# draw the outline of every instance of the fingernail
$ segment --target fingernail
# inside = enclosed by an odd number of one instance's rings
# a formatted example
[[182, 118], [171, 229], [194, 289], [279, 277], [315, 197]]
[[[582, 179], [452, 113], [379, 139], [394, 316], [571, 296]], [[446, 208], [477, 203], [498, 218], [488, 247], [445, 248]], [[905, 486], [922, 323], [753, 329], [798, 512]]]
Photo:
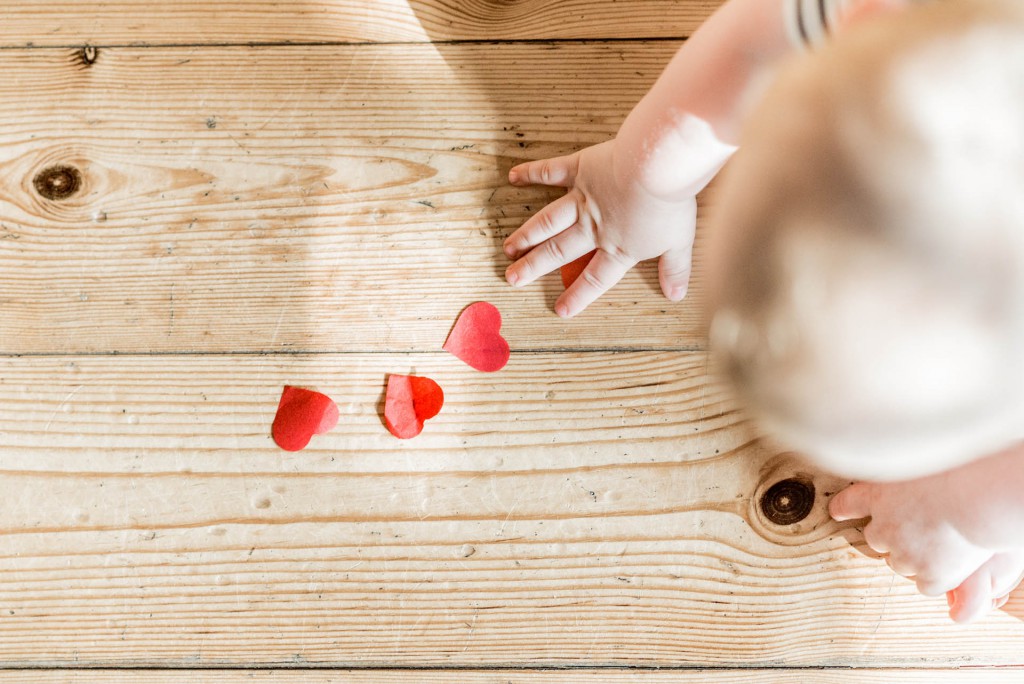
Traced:
[[513, 286], [517, 285], [519, 281], [519, 276], [516, 272], [506, 271], [506, 279], [509, 284]]
[[567, 305], [559, 303], [555, 305], [554, 311], [558, 317], [565, 318], [569, 317], [569, 311]]
[[677, 302], [682, 300], [685, 296], [687, 292], [687, 286], [677, 286], [671, 289], [669, 297], [670, 301]]
[[519, 180], [519, 173], [515, 169], [509, 171], [509, 183], [517, 183]]

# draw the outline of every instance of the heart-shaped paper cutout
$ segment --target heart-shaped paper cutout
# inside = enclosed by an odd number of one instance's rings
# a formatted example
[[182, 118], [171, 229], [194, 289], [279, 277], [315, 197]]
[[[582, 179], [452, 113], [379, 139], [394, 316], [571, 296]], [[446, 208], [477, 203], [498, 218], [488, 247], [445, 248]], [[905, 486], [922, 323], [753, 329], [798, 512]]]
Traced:
[[476, 302], [465, 309], [459, 317], [445, 343], [443, 348], [475, 369], [486, 372], [494, 372], [504, 368], [510, 357], [509, 343], [500, 335], [501, 315], [497, 308], [488, 302]]
[[322, 393], [293, 386], [285, 386], [283, 390], [272, 428], [273, 440], [285, 451], [298, 451], [306, 447], [314, 434], [323, 434], [333, 429], [337, 424], [339, 417], [339, 411], [334, 401]]
[[441, 387], [432, 379], [424, 377], [392, 374], [388, 378], [384, 413], [385, 423], [392, 434], [401, 439], [408, 439], [419, 435], [423, 429], [425, 421], [437, 415], [443, 406], [444, 396]]
[[567, 289], [572, 283], [576, 281], [596, 254], [596, 249], [583, 256], [569, 263], [562, 266], [560, 270], [563, 287]]

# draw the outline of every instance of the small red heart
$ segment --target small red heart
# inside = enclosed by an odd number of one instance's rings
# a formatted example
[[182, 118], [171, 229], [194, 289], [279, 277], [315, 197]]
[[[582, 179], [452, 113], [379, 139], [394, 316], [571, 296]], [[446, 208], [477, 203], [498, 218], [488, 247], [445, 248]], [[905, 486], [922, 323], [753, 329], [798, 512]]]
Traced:
[[501, 315], [496, 307], [486, 302], [475, 302], [463, 311], [443, 346], [443, 348], [475, 369], [486, 372], [494, 372], [504, 368], [510, 357], [509, 343], [500, 335]]
[[431, 378], [393, 374], [388, 376], [384, 414], [386, 425], [391, 433], [401, 439], [408, 439], [419, 435], [423, 429], [425, 421], [437, 415], [443, 406], [444, 396], [441, 387]]
[[285, 451], [298, 451], [306, 447], [314, 434], [323, 434], [335, 428], [339, 418], [339, 411], [333, 400], [321, 393], [293, 386], [285, 386], [283, 390], [272, 428], [273, 440]]
[[567, 289], [571, 284], [577, 280], [595, 255], [597, 250], [595, 250], [569, 263], [562, 266], [560, 270], [563, 287]]

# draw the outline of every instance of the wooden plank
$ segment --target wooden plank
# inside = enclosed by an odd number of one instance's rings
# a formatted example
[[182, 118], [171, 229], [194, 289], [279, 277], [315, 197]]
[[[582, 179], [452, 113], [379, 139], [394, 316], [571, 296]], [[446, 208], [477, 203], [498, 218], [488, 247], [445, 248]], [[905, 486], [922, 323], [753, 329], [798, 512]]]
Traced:
[[[476, 374], [445, 354], [199, 357], [47, 357], [2, 359], [0, 482], [0, 662], [4, 667], [465, 666], [894, 666], [1017, 665], [1024, 632], [1020, 598], [973, 630], [956, 629], [946, 620], [944, 601], [921, 598], [909, 582], [894, 577], [880, 561], [865, 557], [857, 529], [827, 520], [826, 499], [841, 484], [754, 442], [725, 396], [705, 380], [703, 354], [515, 354], [508, 368], [495, 375]], [[281, 453], [266, 437], [281, 384], [315, 384], [341, 401], [341, 427], [299, 454]], [[401, 442], [386, 435], [376, 412], [385, 373], [410, 369], [441, 381], [448, 396], [446, 408], [417, 439]], [[813, 480], [818, 494], [808, 519], [785, 528], [766, 521], [758, 503], [768, 485], [796, 474]]]
[[[190, 356], [0, 358], [0, 410], [2, 414], [0, 471], [142, 473], [338, 473], [403, 473], [410, 468], [434, 472], [517, 472], [543, 454], [549, 468], [604, 467], [642, 458], [654, 462], [700, 459], [742, 447], [751, 438], [738, 429], [740, 419], [720, 388], [706, 384], [704, 354], [514, 354], [507, 367], [495, 374], [476, 372], [445, 352], [433, 354]], [[269, 432], [283, 384], [315, 387], [335, 398], [342, 416], [338, 430], [314, 440], [300, 456], [286, 455], [273, 445]], [[387, 374], [411, 372], [434, 378], [445, 390], [445, 408], [417, 439], [397, 441], [385, 429], [378, 414]]]
[[862, 671], [850, 670], [810, 670], [764, 669], [676, 671], [573, 669], [561, 671], [429, 670], [380, 670], [366, 671], [280, 670], [202, 671], [201, 675], [179, 670], [173, 671], [73, 670], [65, 671], [16, 670], [0, 671], [0, 680], [14, 684], [29, 682], [33, 684], [68, 684], [111, 683], [165, 684], [180, 682], [189, 677], [201, 676], [201, 681], [210, 684], [225, 684], [271, 682], [275, 684], [448, 684], [456, 681], [462, 684], [562, 684], [568, 682], [585, 682], [592, 684], [677, 684], [715, 682], [721, 684], [821, 684], [900, 684], [955, 682], [959, 684], [1018, 684], [1024, 677], [1024, 670], [1013, 668], [1000, 669], [930, 670], [924, 671], [884, 669]]
[[564, 0], [508, 3], [438, 0], [308, 0], [300, 1], [250, 0], [218, 3], [214, 12], [209, 4], [190, 0], [171, 3], [154, 3], [147, 0], [104, 1], [68, 0], [43, 5], [6, 0], [3, 9], [4, 22], [0, 26], [0, 46], [106, 45], [138, 45], [309, 42], [341, 42], [578, 39], [686, 37], [720, 4], [719, 0], [631, 0], [627, 3], [613, 0]]
[[[6, 50], [0, 56], [0, 269], [0, 352], [98, 352], [431, 350], [440, 348], [460, 308], [482, 298], [494, 302], [506, 314], [508, 338], [515, 349], [634, 347], [670, 349], [699, 347], [700, 273], [686, 302], [672, 306], [660, 295], [653, 263], [636, 271], [580, 318], [565, 323], [550, 311], [561, 286], [557, 274], [521, 292], [504, 284], [501, 241], [554, 194], [540, 189], [512, 189], [504, 179], [513, 162], [565, 153], [608, 138], [674, 52], [673, 43], [553, 45], [411, 45], [280, 48], [100, 49], [87, 65], [78, 50]], [[60, 165], [82, 173], [78, 191], [61, 201], [43, 198], [35, 183], [61, 182]]]

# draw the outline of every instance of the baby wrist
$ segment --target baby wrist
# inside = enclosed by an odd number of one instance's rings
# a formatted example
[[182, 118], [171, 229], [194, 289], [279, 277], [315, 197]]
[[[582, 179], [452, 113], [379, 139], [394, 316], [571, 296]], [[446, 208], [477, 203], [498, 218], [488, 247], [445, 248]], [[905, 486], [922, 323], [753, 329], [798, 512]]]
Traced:
[[705, 187], [738, 148], [719, 139], [710, 123], [694, 115], [685, 113], [668, 113], [640, 135], [628, 129], [629, 119], [618, 136], [624, 147], [616, 156], [616, 174], [620, 181], [631, 180], [637, 183], [649, 193], [661, 199], [679, 199], [692, 197]]

